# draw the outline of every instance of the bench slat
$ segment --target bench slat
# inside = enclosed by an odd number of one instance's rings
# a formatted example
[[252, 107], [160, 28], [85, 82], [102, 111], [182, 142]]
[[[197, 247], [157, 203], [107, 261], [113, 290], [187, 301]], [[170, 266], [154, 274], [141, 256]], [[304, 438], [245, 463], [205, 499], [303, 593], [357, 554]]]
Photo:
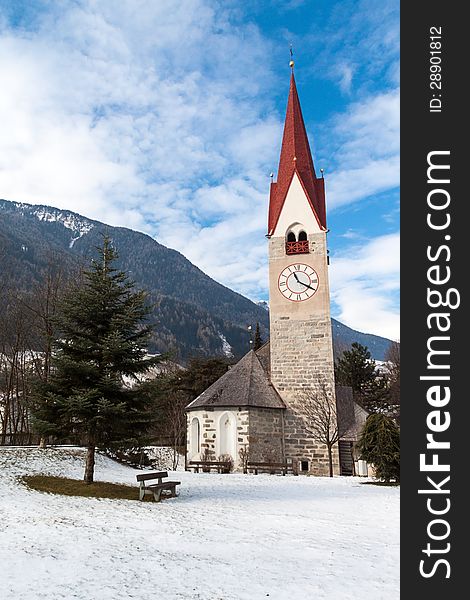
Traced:
[[199, 472], [199, 468], [206, 472], [210, 472], [212, 469], [216, 469], [218, 473], [229, 473], [230, 471], [231, 463], [227, 461], [189, 461], [187, 468], [187, 470], [192, 469], [197, 473]]
[[288, 463], [278, 463], [258, 462], [254, 462], [248, 461], [246, 467], [246, 471], [254, 471], [255, 475], [258, 474], [258, 471], [266, 471], [271, 473], [271, 474], [275, 471], [281, 471], [282, 475], [285, 475], [289, 472], [294, 472], [293, 465]]
[[150, 473], [144, 473], [137, 475], [136, 476], [137, 481], [144, 481], [152, 479], [159, 479], [163, 478], [168, 477], [168, 473], [166, 472], [154, 472]]
[[150, 489], [151, 490], [156, 489], [160, 489], [171, 488], [181, 484], [181, 482], [175, 481], [170, 481], [164, 483], [149, 485], [151, 486], [146, 486], [146, 489]]
[[220, 466], [225, 467], [229, 467], [231, 463], [229, 462], [231, 461], [189, 461], [189, 466], [200, 467], [218, 467]]
[[246, 468], [273, 469], [292, 469], [291, 465], [279, 463], [248, 463]]

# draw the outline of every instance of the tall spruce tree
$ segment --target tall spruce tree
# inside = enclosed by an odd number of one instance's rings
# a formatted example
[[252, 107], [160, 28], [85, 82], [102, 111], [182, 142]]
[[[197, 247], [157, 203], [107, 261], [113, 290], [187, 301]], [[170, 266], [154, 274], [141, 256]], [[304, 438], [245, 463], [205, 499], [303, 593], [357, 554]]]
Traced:
[[337, 384], [352, 387], [354, 399], [371, 412], [380, 412], [383, 403], [387, 397], [387, 383], [385, 379], [377, 373], [375, 361], [371, 358], [371, 354], [368, 348], [354, 341], [350, 350], [344, 351], [342, 356], [338, 359], [335, 365], [335, 378]]
[[386, 482], [390, 482], [391, 480], [400, 481], [400, 437], [399, 430], [392, 418], [382, 414], [372, 414], [367, 419], [364, 425], [362, 433], [357, 445], [361, 459], [365, 460], [369, 463], [373, 464], [377, 478]]
[[370, 351], [364, 346], [354, 341], [350, 350], [344, 351], [342, 356], [337, 361], [335, 367], [335, 372], [337, 383], [344, 385], [351, 386], [354, 393], [361, 393], [368, 384], [376, 378], [376, 366], [375, 362], [371, 357]]
[[256, 325], [254, 337], [253, 350], [255, 351], [259, 349], [263, 344], [263, 342], [261, 336], [259, 322], [257, 322]]
[[57, 319], [58, 336], [54, 343], [52, 368], [49, 381], [37, 383], [32, 411], [34, 426], [41, 435], [52, 436], [59, 440], [77, 438], [87, 447], [84, 481], [92, 484], [94, 476], [95, 447], [132, 447], [139, 444], [139, 439], [147, 430], [151, 420], [150, 399], [136, 388], [125, 384], [124, 377], [133, 378], [146, 371], [161, 358], [147, 356], [146, 346], [152, 327], [144, 322], [149, 312], [144, 291], [137, 291], [125, 273], [112, 267], [117, 255], [109, 238], [105, 237], [97, 259], [92, 261], [89, 269], [84, 271], [83, 282], [66, 295], [61, 305]]

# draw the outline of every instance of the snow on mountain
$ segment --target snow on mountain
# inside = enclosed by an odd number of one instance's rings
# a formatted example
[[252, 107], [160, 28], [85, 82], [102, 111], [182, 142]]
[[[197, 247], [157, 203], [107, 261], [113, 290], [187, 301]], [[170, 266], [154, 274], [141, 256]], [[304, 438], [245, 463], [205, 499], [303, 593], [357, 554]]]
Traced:
[[228, 358], [233, 358], [234, 355], [232, 351], [232, 347], [223, 334], [219, 333], [219, 336], [222, 342], [222, 348], [224, 355]]
[[40, 220], [48, 222], [60, 222], [67, 228], [71, 230], [74, 234], [68, 246], [72, 248], [76, 241], [93, 229], [94, 225], [89, 221], [72, 213], [64, 213], [59, 210], [52, 210], [49, 208], [41, 207], [31, 212]]
[[268, 311], [269, 311], [269, 304], [267, 301], [261, 300], [260, 301], [256, 301], [255, 304], [256, 304], [262, 308], [263, 308]]
[[[87, 219], [71, 212], [44, 206], [35, 206], [23, 203], [13, 202], [11, 203], [21, 210], [22, 214], [29, 214], [35, 216], [39, 220], [45, 222], [60, 222], [63, 226], [72, 231], [73, 235], [68, 246], [72, 248], [75, 242], [94, 228], [94, 223]], [[23, 248], [24, 252], [28, 248]]]

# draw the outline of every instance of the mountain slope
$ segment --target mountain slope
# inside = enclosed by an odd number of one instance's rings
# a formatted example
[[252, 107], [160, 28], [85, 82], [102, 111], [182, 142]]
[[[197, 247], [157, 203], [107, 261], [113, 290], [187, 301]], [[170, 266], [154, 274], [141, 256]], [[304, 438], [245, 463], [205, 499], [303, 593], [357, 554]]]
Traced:
[[349, 349], [353, 342], [357, 342], [368, 348], [372, 356], [375, 360], [384, 361], [388, 349], [391, 342], [391, 340], [376, 335], [363, 333], [355, 330], [332, 318], [332, 323], [333, 341], [335, 353], [335, 358], [343, 353], [343, 351]]
[[15, 282], [15, 286], [24, 290], [29, 289], [42, 278], [50, 263], [60, 261], [70, 273], [81, 264], [87, 264], [94, 255], [96, 247], [101, 245], [103, 233], [109, 234], [120, 256], [116, 265], [129, 273], [138, 286], [148, 291], [151, 303], [156, 306], [152, 319], [156, 324], [156, 332], [152, 342], [152, 350], [161, 352], [177, 348], [180, 358], [185, 359], [193, 354], [242, 356], [249, 348], [249, 333], [246, 326], [259, 322], [266, 335], [269, 325], [269, 317], [266, 311], [249, 300], [213, 280], [192, 264], [180, 253], [165, 247], [147, 235], [124, 228], [111, 227], [70, 212], [44, 206], [36, 206], [0, 200], [0, 256], [4, 254], [8, 267], [2, 274]]
[[[269, 327], [269, 314], [264, 303], [256, 304], [210, 278], [178, 252], [163, 246], [147, 235], [124, 228], [107, 226], [69, 211], [49, 207], [0, 200], [0, 259], [7, 267], [2, 270], [3, 278], [9, 278], [18, 289], [28, 290], [42, 278], [50, 263], [60, 262], [66, 270], [72, 272], [81, 264], [87, 264], [101, 242], [104, 232], [109, 235], [119, 253], [118, 267], [128, 272], [139, 287], [148, 290], [151, 302], [155, 305], [153, 320], [156, 324], [156, 332], [152, 341], [152, 350], [162, 352], [172, 348], [177, 349], [181, 360], [193, 355], [231, 355], [239, 357], [248, 351], [250, 338], [246, 327], [259, 321], [263, 338], [267, 338]], [[333, 331], [336, 347], [343, 349], [356, 340], [369, 347], [374, 358], [381, 360], [390, 340], [357, 332], [333, 320]]]

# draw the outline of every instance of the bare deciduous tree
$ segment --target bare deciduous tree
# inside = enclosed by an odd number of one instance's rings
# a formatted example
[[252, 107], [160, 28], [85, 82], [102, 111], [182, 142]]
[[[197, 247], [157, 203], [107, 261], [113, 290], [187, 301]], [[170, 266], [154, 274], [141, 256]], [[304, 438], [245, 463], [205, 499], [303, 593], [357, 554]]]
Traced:
[[[59, 303], [67, 284], [64, 278], [58, 257], [51, 256], [43, 279], [34, 286], [31, 294], [20, 298], [21, 302], [30, 314], [32, 324], [31, 335], [31, 343], [34, 347], [36, 357], [38, 357], [34, 362], [36, 377], [47, 383], [51, 372], [52, 353], [55, 330], [54, 320], [57, 314]], [[42, 448], [46, 447], [47, 439], [42, 435], [38, 444]]]
[[18, 290], [12, 274], [2, 272], [0, 284], [0, 444], [31, 443], [38, 437], [31, 432], [29, 413], [31, 382], [35, 377], [46, 381], [50, 373], [53, 332], [53, 321], [63, 283], [63, 279], [57, 258], [51, 255], [44, 277], [27, 292]]
[[172, 464], [173, 470], [176, 470], [179, 461], [180, 451], [185, 442], [186, 437], [186, 414], [185, 410], [188, 403], [187, 397], [184, 393], [177, 391], [171, 394], [171, 398], [169, 403], [168, 416], [168, 424], [170, 431], [172, 442], [173, 457]]
[[313, 439], [318, 442], [326, 445], [328, 453], [329, 467], [329, 476], [333, 478], [333, 460], [332, 453], [334, 445], [344, 436], [352, 423], [341, 422], [338, 418], [338, 413], [334, 393], [325, 382], [320, 382], [318, 387], [309, 390], [304, 393], [302, 398], [303, 402], [303, 411], [306, 429], [311, 433]]
[[245, 444], [240, 448], [239, 452], [239, 456], [243, 469], [243, 473], [247, 474], [248, 470], [248, 463], [250, 459], [250, 452], [247, 444]]
[[0, 445], [30, 443], [32, 435], [30, 428], [28, 409], [29, 384], [32, 375], [35, 353], [31, 351], [30, 340], [31, 323], [27, 312], [14, 296], [9, 295], [2, 306], [0, 317]]
[[400, 409], [400, 344], [397, 342], [391, 342], [389, 347], [385, 356], [387, 371], [386, 375], [388, 382], [389, 399], [390, 407], [390, 413], [392, 417], [399, 421]]

